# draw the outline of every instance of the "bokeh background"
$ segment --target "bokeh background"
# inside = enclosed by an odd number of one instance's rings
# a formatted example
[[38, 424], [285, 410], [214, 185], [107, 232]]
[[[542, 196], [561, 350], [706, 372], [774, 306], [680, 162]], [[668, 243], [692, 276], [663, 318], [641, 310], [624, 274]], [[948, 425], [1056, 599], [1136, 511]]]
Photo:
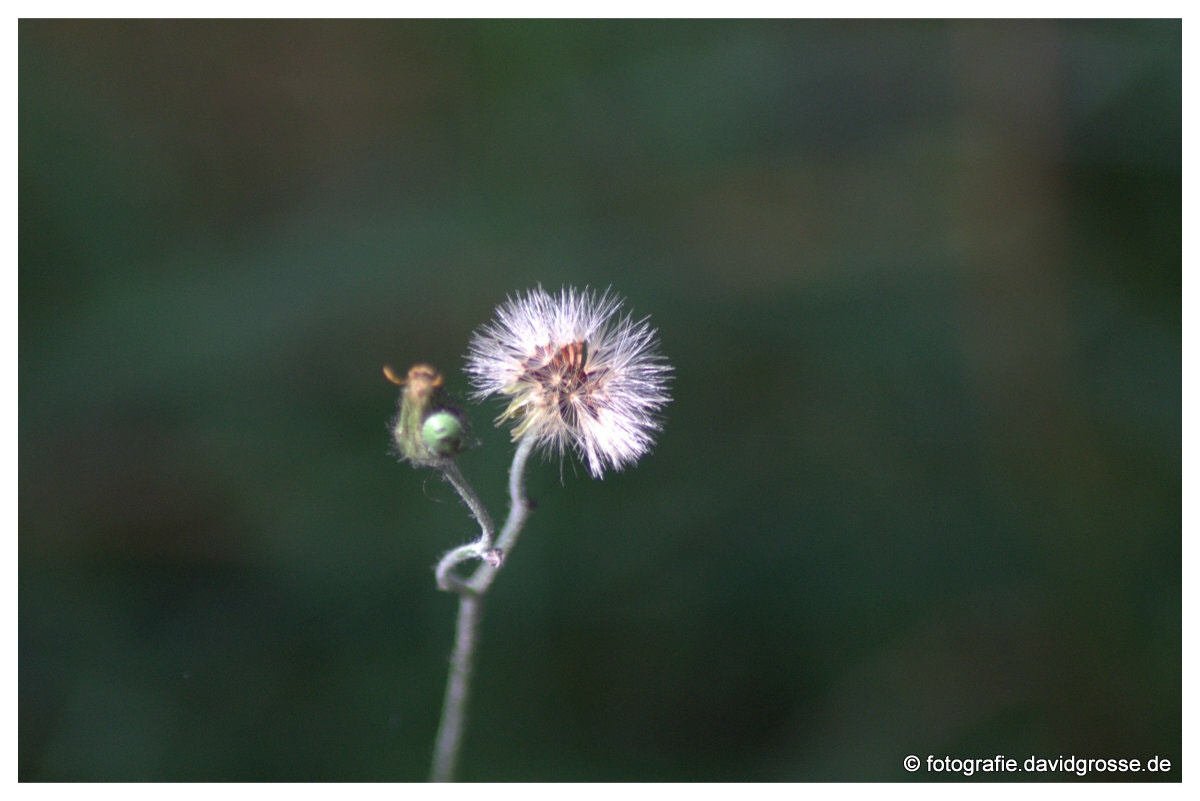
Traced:
[[[489, 597], [462, 773], [465, 780], [732, 781], [962, 779], [903, 771], [904, 755], [1171, 758], [1181, 778], [1181, 23], [1172, 21], [22, 21], [19, 25], [20, 308], [19, 443], [20, 780], [422, 781], [428, 771], [456, 605], [433, 586], [432, 564], [475, 530], [449, 486], [388, 456], [387, 427], [397, 396], [379, 368], [431, 361], [460, 396], [467, 337], [508, 293], [536, 285], [614, 287], [636, 315], [651, 315], [678, 376], [657, 449], [635, 469], [594, 482], [575, 464], [535, 463], [528, 478], [539, 509]], [[510, 446], [490, 403], [472, 409], [478, 446], [460, 460], [497, 517], [503, 515]]]

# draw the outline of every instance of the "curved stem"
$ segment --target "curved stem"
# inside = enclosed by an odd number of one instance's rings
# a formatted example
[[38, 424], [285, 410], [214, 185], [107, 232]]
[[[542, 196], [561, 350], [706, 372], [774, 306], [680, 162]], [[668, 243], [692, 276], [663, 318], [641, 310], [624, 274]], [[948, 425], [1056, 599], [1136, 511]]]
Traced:
[[511, 553], [531, 510], [524, 491], [524, 474], [526, 463], [533, 449], [533, 441], [526, 439], [521, 441], [514, 455], [509, 478], [510, 507], [508, 517], [496, 542], [495, 550], [499, 552], [501, 559], [496, 562], [488, 562], [478, 568], [466, 585], [475, 594], [482, 595], [491, 584], [502, 563]]
[[[476, 648], [483, 595], [491, 584], [505, 557], [510, 553], [529, 514], [529, 505], [524, 493], [524, 469], [532, 448], [532, 441], [522, 440], [514, 455], [509, 482], [510, 502], [509, 516], [494, 549], [476, 549], [482, 541], [458, 548], [446, 555], [438, 567], [439, 587], [459, 594], [459, 607], [454, 646], [443, 704], [442, 715], [436, 739], [430, 779], [437, 782], [453, 781], [464, 733], [473, 661]], [[486, 559], [470, 579], [465, 581], [449, 572], [455, 564], [473, 556]], [[490, 520], [480, 504], [482, 515], [472, 507], [485, 530], [490, 527]], [[469, 487], [459, 474], [464, 486]]]
[[468, 507], [479, 524], [481, 529], [480, 536], [476, 543], [482, 550], [490, 549], [494, 534], [494, 525], [486, 508], [469, 483], [462, 474], [455, 462], [449, 460], [441, 469], [446, 478], [454, 487]]
[[478, 539], [473, 542], [454, 549], [443, 556], [436, 569], [437, 584], [441, 589], [460, 593], [466, 590], [465, 583], [451, 572], [457, 564], [472, 558], [489, 559], [492, 552], [492, 543], [494, 535], [494, 525], [486, 508], [470, 484], [462, 474], [455, 462], [448, 461], [440, 467], [445, 477], [452, 485], [466, 504], [479, 524], [481, 531]]

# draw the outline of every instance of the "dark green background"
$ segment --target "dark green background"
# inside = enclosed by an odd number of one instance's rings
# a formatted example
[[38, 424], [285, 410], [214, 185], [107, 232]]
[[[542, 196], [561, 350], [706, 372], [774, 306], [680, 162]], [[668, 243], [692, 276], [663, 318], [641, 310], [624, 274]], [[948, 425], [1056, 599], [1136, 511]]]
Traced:
[[[430, 573], [438, 555], [474, 532], [449, 486], [388, 457], [386, 424], [397, 396], [379, 368], [431, 361], [460, 396], [467, 337], [508, 293], [536, 285], [613, 287], [658, 327], [677, 374], [659, 446], [633, 470], [595, 482], [576, 464], [534, 463], [528, 480], [539, 509], [489, 597], [462, 775], [471, 780], [764, 780], [948, 778], [902, 770], [904, 755], [1171, 758], [1181, 778], [1181, 26], [1178, 21], [974, 22], [121, 22], [20, 22], [20, 778], [26, 780], [422, 780], [427, 770], [456, 610]], [[496, 516], [503, 516], [509, 446], [494, 401], [472, 410], [479, 446], [460, 460]]]

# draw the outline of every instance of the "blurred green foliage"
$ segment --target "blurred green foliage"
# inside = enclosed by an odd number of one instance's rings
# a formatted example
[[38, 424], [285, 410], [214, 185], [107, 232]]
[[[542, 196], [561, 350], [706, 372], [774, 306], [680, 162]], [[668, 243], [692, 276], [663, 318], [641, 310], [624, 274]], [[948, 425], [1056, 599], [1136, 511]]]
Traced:
[[[956, 778], [903, 772], [904, 755], [1181, 757], [1181, 24], [1177, 21], [311, 21], [23, 21], [19, 22], [20, 314], [20, 779], [420, 781], [427, 770], [453, 628], [454, 600], [434, 588], [432, 564], [474, 529], [448, 486], [387, 456], [387, 426], [397, 395], [379, 367], [430, 361], [460, 396], [466, 339], [506, 294], [535, 284], [612, 286], [657, 325], [678, 377], [659, 447], [635, 469], [595, 482], [574, 464], [535, 464], [529, 478], [539, 509], [489, 599], [463, 771], [466, 780], [757, 781]], [[480, 444], [460, 461], [498, 517], [511, 450], [489, 404], [472, 410]]]

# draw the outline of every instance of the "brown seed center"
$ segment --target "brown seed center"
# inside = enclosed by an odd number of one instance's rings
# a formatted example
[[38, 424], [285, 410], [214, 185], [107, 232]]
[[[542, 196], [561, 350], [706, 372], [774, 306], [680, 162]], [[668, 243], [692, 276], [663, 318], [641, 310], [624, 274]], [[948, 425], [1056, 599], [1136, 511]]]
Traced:
[[[585, 385], [587, 378], [585, 369], [586, 357], [586, 348], [584, 342], [573, 342], [555, 351], [548, 347], [542, 349], [527, 360], [525, 364], [525, 380], [539, 387], [549, 403], [559, 402]], [[554, 398], [548, 396], [559, 396]]]

